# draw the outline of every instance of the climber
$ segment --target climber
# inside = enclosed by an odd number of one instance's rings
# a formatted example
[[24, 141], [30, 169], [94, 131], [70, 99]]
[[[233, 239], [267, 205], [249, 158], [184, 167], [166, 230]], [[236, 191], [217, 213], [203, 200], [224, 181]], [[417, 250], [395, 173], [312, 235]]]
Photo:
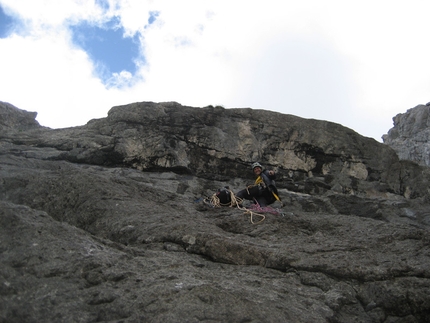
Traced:
[[257, 162], [252, 164], [252, 168], [253, 172], [257, 177], [255, 181], [254, 185], [251, 185], [237, 193], [236, 196], [242, 199], [252, 200], [257, 203], [262, 207], [272, 204], [277, 200], [283, 205], [278, 195], [278, 192], [275, 183], [276, 173], [272, 170], [263, 170], [262, 165]]

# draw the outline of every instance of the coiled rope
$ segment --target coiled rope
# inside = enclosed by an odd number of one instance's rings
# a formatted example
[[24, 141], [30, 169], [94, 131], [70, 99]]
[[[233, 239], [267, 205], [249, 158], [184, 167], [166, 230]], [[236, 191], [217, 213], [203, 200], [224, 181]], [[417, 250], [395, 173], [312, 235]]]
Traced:
[[[244, 212], [243, 214], [248, 214], [250, 217], [250, 222], [253, 224], [258, 224], [264, 221], [266, 217], [265, 216], [265, 215], [260, 213], [254, 212], [242, 206], [243, 200], [235, 195], [232, 191], [228, 189], [230, 196], [231, 200], [230, 203], [221, 203], [216, 193], [214, 193], [211, 197], [203, 199], [204, 203], [209, 205], [212, 207], [223, 207], [221, 206], [235, 207]], [[262, 219], [258, 220], [260, 221], [254, 222], [253, 216], [258, 216]]]

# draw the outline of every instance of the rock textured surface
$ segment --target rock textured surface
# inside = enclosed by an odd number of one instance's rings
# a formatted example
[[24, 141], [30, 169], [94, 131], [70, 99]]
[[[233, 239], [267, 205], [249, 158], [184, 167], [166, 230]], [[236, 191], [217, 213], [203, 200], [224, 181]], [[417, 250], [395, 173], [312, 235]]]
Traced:
[[[391, 148], [336, 124], [265, 111], [216, 107], [194, 108], [172, 103], [143, 102], [112, 108], [107, 118], [91, 120], [86, 126], [54, 130], [42, 127], [35, 121], [35, 113], [25, 112], [5, 103], [0, 104], [0, 322], [426, 322], [430, 321], [429, 168], [399, 159]], [[212, 208], [201, 202], [201, 198], [210, 195], [225, 184], [236, 191], [253, 180], [249, 165], [256, 160], [278, 171], [284, 216], [270, 214], [258, 225], [251, 224], [248, 215], [235, 208]]]
[[396, 151], [400, 159], [413, 161], [424, 166], [430, 166], [430, 102], [425, 105], [419, 105], [414, 108], [410, 109], [405, 113], [396, 115], [393, 119], [394, 126], [383, 138], [384, 143], [388, 145]]

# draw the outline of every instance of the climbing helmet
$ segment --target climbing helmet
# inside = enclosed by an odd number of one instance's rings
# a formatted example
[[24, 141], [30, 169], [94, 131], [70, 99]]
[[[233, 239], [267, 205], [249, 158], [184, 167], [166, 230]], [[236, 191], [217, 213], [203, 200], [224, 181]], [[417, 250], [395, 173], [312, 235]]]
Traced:
[[259, 167], [262, 169], [263, 169], [262, 165], [260, 163], [256, 162], [252, 164], [252, 170], [254, 170], [254, 168]]

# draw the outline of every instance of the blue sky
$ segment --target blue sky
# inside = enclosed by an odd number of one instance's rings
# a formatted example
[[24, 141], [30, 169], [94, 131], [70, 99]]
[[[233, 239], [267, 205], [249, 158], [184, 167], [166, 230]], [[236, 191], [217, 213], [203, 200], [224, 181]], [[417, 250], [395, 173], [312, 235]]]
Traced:
[[12, 31], [12, 30], [16, 24], [16, 23], [12, 17], [6, 14], [1, 6], [0, 7], [0, 38], [6, 38]]
[[139, 34], [125, 36], [125, 31], [121, 24], [119, 17], [113, 17], [101, 26], [90, 24], [84, 21], [77, 25], [70, 26], [73, 42], [88, 54], [95, 65], [95, 72], [106, 85], [109, 85], [109, 80], [114, 73], [120, 73], [123, 71], [129, 72], [134, 77], [138, 69], [138, 62], [145, 63], [144, 57], [139, 52], [140, 47]]
[[0, 0], [0, 73], [0, 99], [25, 110], [38, 112], [37, 119], [42, 125], [55, 128], [83, 125], [91, 119], [104, 117], [112, 106], [141, 101], [173, 101], [192, 106], [221, 105], [227, 108], [251, 107], [340, 123], [362, 134], [379, 140], [392, 126], [392, 118], [397, 114], [430, 101], [430, 44], [427, 40], [430, 28], [427, 22], [430, 3], [426, 0], [395, 1], [389, 0], [351, 2], [342, 0], [267, 1], [247, 0], [90, 0]]

